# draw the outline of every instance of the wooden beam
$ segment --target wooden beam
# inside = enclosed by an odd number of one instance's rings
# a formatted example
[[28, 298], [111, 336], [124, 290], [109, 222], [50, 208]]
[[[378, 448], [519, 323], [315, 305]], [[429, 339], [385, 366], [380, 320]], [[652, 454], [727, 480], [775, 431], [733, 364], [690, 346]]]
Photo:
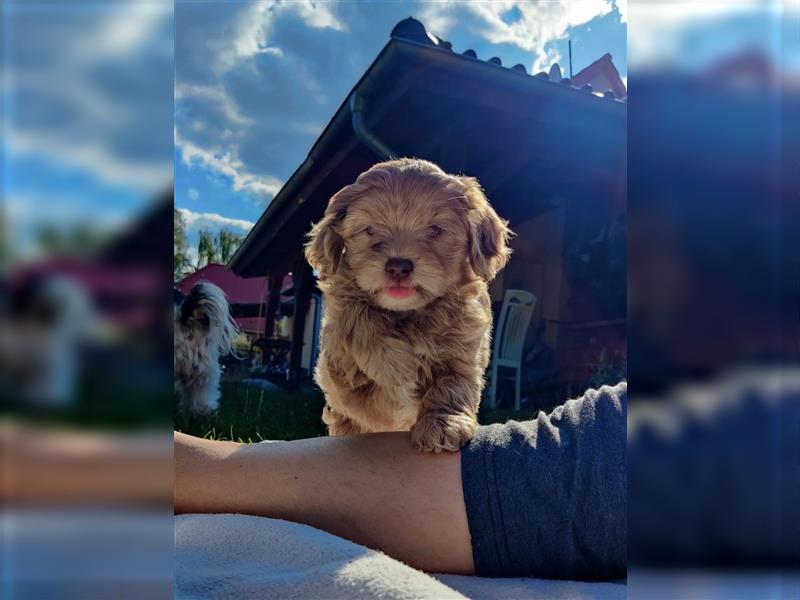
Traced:
[[303, 377], [302, 368], [302, 357], [306, 319], [312, 293], [314, 281], [312, 269], [305, 260], [301, 258], [297, 262], [293, 273], [295, 297], [291, 339], [288, 385], [292, 385]]
[[280, 303], [280, 293], [285, 273], [279, 272], [270, 276], [269, 289], [269, 294], [265, 319], [265, 328], [263, 334], [264, 337], [272, 337], [274, 334], [275, 317]]

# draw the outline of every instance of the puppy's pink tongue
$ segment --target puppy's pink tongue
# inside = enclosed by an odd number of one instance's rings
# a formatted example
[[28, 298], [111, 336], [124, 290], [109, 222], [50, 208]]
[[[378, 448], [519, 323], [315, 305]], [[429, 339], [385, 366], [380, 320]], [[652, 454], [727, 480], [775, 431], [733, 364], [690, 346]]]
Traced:
[[398, 299], [404, 299], [409, 297], [415, 294], [416, 290], [410, 287], [390, 287], [386, 289], [387, 294], [393, 298]]

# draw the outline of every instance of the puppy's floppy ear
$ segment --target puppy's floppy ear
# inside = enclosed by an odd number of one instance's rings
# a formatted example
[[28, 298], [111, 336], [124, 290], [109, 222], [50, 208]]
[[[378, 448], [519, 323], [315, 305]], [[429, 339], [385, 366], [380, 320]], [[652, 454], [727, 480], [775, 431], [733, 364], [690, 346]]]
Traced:
[[309, 240], [305, 247], [305, 256], [312, 268], [318, 271], [321, 279], [334, 274], [338, 269], [344, 249], [344, 240], [338, 232], [337, 229], [346, 216], [347, 209], [355, 200], [361, 192], [363, 187], [356, 183], [346, 187], [335, 194], [330, 200], [328, 206], [322, 219], [314, 225], [308, 235]]
[[471, 177], [458, 177], [462, 184], [464, 197], [468, 208], [469, 236], [469, 260], [475, 274], [487, 282], [491, 281], [506, 264], [511, 253], [508, 242], [513, 235], [506, 220], [501, 219], [489, 203], [478, 181]]

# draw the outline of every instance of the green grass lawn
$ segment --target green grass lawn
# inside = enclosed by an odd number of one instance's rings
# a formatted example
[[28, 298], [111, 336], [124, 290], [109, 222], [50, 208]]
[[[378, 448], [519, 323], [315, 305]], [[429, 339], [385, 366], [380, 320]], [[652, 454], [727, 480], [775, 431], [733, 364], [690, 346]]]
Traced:
[[7, 416], [27, 422], [56, 427], [121, 432], [148, 430], [167, 431], [173, 419], [174, 396], [171, 373], [155, 362], [148, 365], [127, 363], [115, 355], [110, 355], [102, 361], [95, 361], [80, 378], [73, 401], [64, 406], [44, 407], [16, 397], [6, 389], [0, 390], [0, 417]]
[[246, 442], [258, 442], [264, 440], [290, 440], [326, 435], [325, 427], [321, 420], [324, 399], [322, 393], [291, 393], [275, 390], [266, 390], [236, 382], [224, 382], [221, 387], [222, 396], [219, 410], [212, 415], [193, 417], [183, 412], [176, 413], [175, 429], [196, 436], [212, 439]]
[[[222, 396], [219, 409], [216, 414], [200, 417], [192, 417], [185, 413], [176, 413], [175, 430], [210, 439], [250, 442], [258, 442], [264, 440], [288, 440], [322, 436], [328, 434], [321, 420], [324, 399], [321, 392], [299, 393], [290, 393], [274, 390], [264, 390], [257, 387], [247, 386], [235, 381], [229, 381], [222, 384]], [[479, 418], [480, 424], [501, 423], [511, 419], [522, 420], [531, 418], [535, 410], [517, 411], [505, 409], [480, 409]]]

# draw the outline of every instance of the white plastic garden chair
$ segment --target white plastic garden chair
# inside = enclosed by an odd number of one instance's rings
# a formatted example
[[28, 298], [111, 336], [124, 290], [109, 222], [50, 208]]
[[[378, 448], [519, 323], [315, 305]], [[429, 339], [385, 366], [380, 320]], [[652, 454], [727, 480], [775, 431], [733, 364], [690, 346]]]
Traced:
[[495, 333], [492, 357], [490, 365], [490, 389], [488, 399], [490, 409], [497, 406], [497, 388], [500, 368], [514, 369], [515, 373], [515, 409], [519, 410], [520, 406], [521, 386], [521, 363], [526, 335], [537, 300], [533, 294], [522, 290], [510, 289], [506, 290]]

